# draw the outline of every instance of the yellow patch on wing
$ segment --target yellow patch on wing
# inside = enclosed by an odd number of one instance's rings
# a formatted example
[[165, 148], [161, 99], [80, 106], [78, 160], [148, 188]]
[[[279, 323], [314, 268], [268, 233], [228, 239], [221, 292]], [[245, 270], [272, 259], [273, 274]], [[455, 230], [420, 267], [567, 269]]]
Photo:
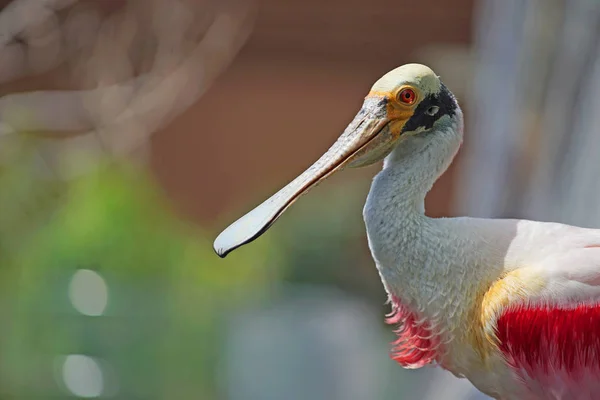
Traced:
[[510, 304], [525, 300], [529, 297], [538, 293], [544, 285], [543, 278], [530, 269], [524, 268], [506, 273], [489, 285], [486, 289], [482, 290], [476, 301], [471, 313], [472, 321], [477, 321], [468, 330], [467, 335], [469, 341], [485, 363], [491, 352], [497, 350], [498, 341], [495, 329], [497, 320], [503, 310]]

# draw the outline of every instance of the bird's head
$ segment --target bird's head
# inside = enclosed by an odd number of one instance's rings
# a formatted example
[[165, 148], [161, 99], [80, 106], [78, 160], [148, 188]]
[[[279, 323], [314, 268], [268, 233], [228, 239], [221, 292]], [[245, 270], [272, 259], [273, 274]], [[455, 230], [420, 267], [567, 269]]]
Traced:
[[406, 64], [387, 73], [373, 85], [357, 115], [330, 149], [310, 167], [295, 179], [271, 197], [228, 227], [215, 239], [214, 248], [218, 255], [223, 257], [236, 248], [255, 239], [267, 230], [290, 205], [311, 188], [335, 172], [347, 167], [359, 167], [372, 164], [385, 158], [394, 148], [401, 147], [411, 148], [415, 140], [426, 143], [428, 133], [453, 124], [460, 111], [454, 97], [430, 68], [419, 64]]
[[397, 146], [408, 142], [417, 137], [422, 138], [426, 137], [427, 133], [453, 123], [458, 109], [458, 105], [453, 95], [429, 67], [419, 64], [406, 64], [387, 73], [374, 84], [366, 97], [361, 109], [340, 139], [347, 135], [362, 140], [357, 144], [356, 149], [348, 158], [346, 166], [354, 167], [366, 166], [381, 160]]

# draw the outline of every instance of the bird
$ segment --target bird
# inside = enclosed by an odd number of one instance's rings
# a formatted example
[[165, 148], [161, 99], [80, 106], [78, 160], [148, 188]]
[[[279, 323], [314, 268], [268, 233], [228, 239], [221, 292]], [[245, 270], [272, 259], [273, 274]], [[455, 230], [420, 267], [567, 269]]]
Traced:
[[465, 378], [486, 395], [501, 400], [526, 399], [579, 400], [600, 399], [600, 230], [550, 222], [506, 218], [492, 219], [464, 216], [432, 218], [425, 214], [424, 198], [435, 182], [451, 164], [463, 143], [464, 117], [457, 99], [430, 67], [414, 63], [400, 66], [383, 75], [371, 88], [356, 116], [330, 148], [310, 167], [272, 196], [225, 229], [214, 241], [214, 250], [221, 257], [264, 234], [282, 214], [301, 196], [333, 174], [347, 168], [357, 168], [383, 161], [383, 169], [373, 178], [363, 211], [368, 245], [389, 300], [391, 310], [385, 321], [394, 326], [397, 338], [391, 345], [390, 357], [405, 368], [414, 369], [429, 366], [441, 367], [458, 377]]

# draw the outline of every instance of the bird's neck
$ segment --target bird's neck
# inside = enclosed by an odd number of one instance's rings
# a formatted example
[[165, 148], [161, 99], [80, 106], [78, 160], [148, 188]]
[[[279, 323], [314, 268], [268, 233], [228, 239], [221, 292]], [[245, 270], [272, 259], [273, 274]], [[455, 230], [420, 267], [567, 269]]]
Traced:
[[374, 178], [364, 211], [364, 215], [370, 247], [379, 268], [388, 266], [394, 269], [393, 274], [404, 268], [423, 268], [421, 258], [428, 257], [425, 253], [435, 246], [428, 246], [428, 240], [448, 240], [442, 230], [435, 221], [425, 216], [424, 201], [426, 195], [440, 175], [449, 167], [462, 142], [462, 119], [460, 118], [435, 131], [428, 132], [418, 136], [412, 137], [399, 144], [385, 160], [383, 170]]
[[455, 156], [462, 142], [462, 115], [460, 113], [458, 118], [434, 131], [410, 138], [395, 148], [384, 160], [383, 169], [376, 177], [371, 190], [371, 200], [384, 203], [379, 206], [395, 212], [396, 219], [412, 219], [424, 216], [424, 203], [425, 197], [439, 177], [447, 170]]
[[411, 220], [425, 215], [424, 199], [443, 171], [429, 168], [422, 158], [421, 154], [406, 152], [405, 149], [396, 148], [384, 161], [383, 168], [376, 178], [372, 187], [374, 192], [390, 211], [394, 211], [395, 216], [399, 219]]
[[394, 346], [394, 359], [406, 367], [417, 367], [435, 360], [444, 361], [446, 352], [440, 345], [452, 329], [449, 321], [442, 321], [440, 315], [463, 315], [457, 309], [446, 310], [445, 305], [464, 304], [464, 301], [453, 302], [449, 294], [461, 296], [462, 290], [448, 290], [455, 283], [460, 285], [461, 279], [452, 275], [462, 273], [451, 267], [460, 256], [453, 245], [452, 231], [440, 220], [425, 217], [424, 198], [440, 175], [447, 169], [462, 143], [462, 120], [458, 120], [442, 129], [406, 139], [385, 160], [383, 169], [374, 179], [364, 210], [364, 215], [370, 248], [386, 290], [393, 304], [393, 313], [388, 322], [399, 325], [398, 340]]

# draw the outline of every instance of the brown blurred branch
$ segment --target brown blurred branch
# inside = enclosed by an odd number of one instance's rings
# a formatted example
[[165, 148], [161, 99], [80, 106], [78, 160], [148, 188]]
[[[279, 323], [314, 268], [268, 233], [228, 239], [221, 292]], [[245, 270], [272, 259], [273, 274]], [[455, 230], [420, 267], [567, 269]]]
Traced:
[[62, 61], [60, 25], [55, 12], [76, 2], [78, 0], [18, 0], [10, 3], [0, 13], [0, 70], [0, 83], [16, 79], [32, 73], [38, 73], [46, 71], [56, 66]]
[[[147, 0], [127, 2], [124, 7], [104, 20], [88, 5], [76, 5], [63, 20], [62, 31], [63, 42], [70, 50], [68, 59], [72, 72], [87, 89], [71, 91], [37, 91], [11, 94], [0, 98], [0, 134], [25, 131], [77, 136], [48, 144], [59, 151], [83, 150], [88, 154], [108, 152], [117, 155], [127, 154], [145, 143], [150, 134], [163, 127], [194, 103], [233, 59], [245, 42], [251, 31], [254, 14], [253, 3], [245, 0], [232, 0], [213, 2], [198, 0]], [[57, 17], [48, 16], [47, 8], [40, 6], [27, 9], [46, 21]], [[42, 4], [65, 7], [73, 0], [45, 0]], [[18, 7], [25, 7], [29, 0], [18, 0], [12, 9], [6, 8], [0, 18]], [[6, 73], [4, 77], [17, 77], [16, 73]], [[16, 44], [5, 46], [3, 52], [11, 46], [23, 46]]]

